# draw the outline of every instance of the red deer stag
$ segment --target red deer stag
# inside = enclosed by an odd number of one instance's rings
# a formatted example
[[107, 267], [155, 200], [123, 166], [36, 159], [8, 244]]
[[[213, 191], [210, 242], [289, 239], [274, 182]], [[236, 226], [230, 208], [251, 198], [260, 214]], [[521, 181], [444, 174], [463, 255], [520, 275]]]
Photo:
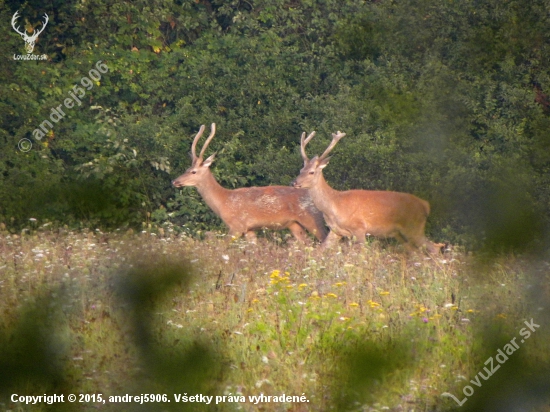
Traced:
[[305, 164], [299, 175], [292, 184], [295, 188], [308, 188], [315, 205], [323, 214], [330, 231], [322, 246], [327, 247], [343, 237], [355, 238], [356, 242], [364, 242], [367, 234], [379, 237], [394, 237], [410, 250], [426, 246], [429, 253], [437, 253], [439, 245], [434, 244], [427, 240], [424, 234], [425, 223], [430, 211], [429, 203], [411, 194], [388, 191], [377, 191], [359, 190], [337, 191], [329, 186], [323, 176], [323, 170], [329, 162], [327, 156], [345, 134], [339, 131], [333, 135], [333, 140], [322, 155], [308, 159], [305, 150], [306, 145], [315, 136], [313, 131], [306, 139], [304, 132], [301, 137], [301, 154]]
[[303, 242], [306, 238], [304, 227], [320, 241], [325, 239], [327, 232], [325, 228], [322, 213], [315, 207], [307, 190], [283, 186], [254, 187], [231, 190], [223, 188], [216, 180], [209, 168], [214, 160], [215, 153], [203, 161], [204, 153], [215, 134], [215, 123], [211, 127], [211, 133], [204, 144], [198, 157], [196, 153], [196, 146], [205, 129], [203, 124], [195, 137], [191, 147], [192, 165], [180, 176], [171, 182], [175, 187], [194, 186], [208, 205], [223, 221], [229, 228], [229, 234], [235, 237], [246, 236], [250, 241], [255, 239], [255, 231], [264, 228], [279, 230], [287, 228], [291, 231], [295, 238]]

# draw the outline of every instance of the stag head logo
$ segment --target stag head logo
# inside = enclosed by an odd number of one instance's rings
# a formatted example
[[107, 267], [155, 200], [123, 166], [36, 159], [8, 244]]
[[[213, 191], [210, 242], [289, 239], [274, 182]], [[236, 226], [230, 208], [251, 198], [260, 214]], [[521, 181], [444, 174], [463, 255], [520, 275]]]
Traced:
[[26, 30], [23, 32], [20, 31], [18, 26], [16, 26], [16, 21], [20, 15], [18, 10], [13, 16], [11, 23], [15, 31], [22, 37], [26, 44], [25, 45], [26, 51], [29, 55], [33, 52], [36, 40], [45, 28], [49, 20], [48, 16], [45, 12], [44, 17], [44, 21], [40, 30], [34, 30], [34, 32], [30, 37], [26, 32]]

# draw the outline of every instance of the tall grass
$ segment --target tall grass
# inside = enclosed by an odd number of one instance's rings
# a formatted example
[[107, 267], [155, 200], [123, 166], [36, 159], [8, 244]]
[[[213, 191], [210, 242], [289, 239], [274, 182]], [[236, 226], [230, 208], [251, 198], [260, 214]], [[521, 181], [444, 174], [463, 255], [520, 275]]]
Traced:
[[[197, 404], [174, 404], [173, 393], [245, 396], [247, 401], [207, 407], [213, 410], [278, 411], [326, 410], [409, 411], [451, 410], [459, 405], [442, 393], [449, 392], [463, 399], [462, 390], [503, 342], [517, 336], [526, 319], [541, 325], [492, 379], [500, 388], [481, 386], [462, 408], [472, 408], [487, 399], [506, 399], [514, 394], [503, 377], [515, 377], [521, 390], [523, 372], [543, 373], [550, 359], [548, 316], [549, 282], [548, 263], [505, 255], [483, 263], [456, 249], [434, 259], [424, 255], [407, 255], [398, 247], [374, 240], [362, 248], [341, 243], [339, 250], [320, 252], [315, 245], [302, 245], [276, 237], [261, 239], [254, 245], [212, 234], [204, 241], [167, 232], [119, 233], [52, 231], [45, 229], [15, 235], [4, 232], [0, 239], [0, 321], [1, 341], [0, 366], [24, 372], [0, 380], [3, 397], [0, 409], [46, 411], [47, 405], [24, 406], [10, 402], [9, 395], [53, 392], [103, 394], [103, 398], [130, 393], [167, 393], [172, 403], [147, 405], [143, 410], [201, 409]], [[250, 403], [247, 396], [260, 395], [306, 395], [308, 403]], [[80, 410], [134, 410], [140, 405], [97, 403], [70, 405]], [[22, 361], [26, 355], [13, 346], [27, 344], [26, 351], [38, 351], [36, 368]], [[21, 324], [31, 319], [39, 319], [23, 334]], [[52, 367], [50, 375], [37, 375], [46, 364]], [[534, 403], [532, 410], [547, 410], [543, 404]]]

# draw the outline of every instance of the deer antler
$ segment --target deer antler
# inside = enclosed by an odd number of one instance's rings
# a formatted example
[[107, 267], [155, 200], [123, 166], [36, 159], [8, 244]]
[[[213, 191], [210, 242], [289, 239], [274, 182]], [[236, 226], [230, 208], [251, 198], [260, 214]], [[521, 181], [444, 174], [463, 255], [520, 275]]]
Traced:
[[302, 133], [301, 138], [301, 154], [305, 164], [308, 160], [309, 160], [305, 151], [305, 147], [314, 136], [315, 136], [316, 132], [314, 130], [306, 139], [305, 137], [306, 133], [304, 132]]
[[204, 153], [210, 142], [214, 136], [216, 131], [216, 127], [215, 123], [212, 123], [211, 128], [211, 132], [209, 136], [204, 144], [198, 157], [197, 158], [196, 151], [196, 146], [203, 133], [205, 129], [205, 125], [201, 125], [201, 126], [193, 141], [191, 148], [192, 161], [194, 162], [198, 159], [202, 160]]
[[197, 159], [196, 152], [196, 146], [198, 141], [202, 135], [205, 129], [205, 125], [201, 125], [199, 132], [198, 132], [193, 141], [191, 148], [191, 153], [193, 162]]
[[330, 152], [336, 145], [340, 139], [347, 135], [344, 133], [339, 131], [336, 133], [332, 133], [333, 138], [330, 144], [324, 152], [320, 157], [319, 160], [321, 160], [325, 159]]
[[211, 126], [211, 132], [209, 136], [203, 146], [200, 153], [199, 158], [202, 159], [203, 157], [203, 155], [210, 142], [213, 138], [215, 134], [216, 130], [216, 126], [215, 123], [212, 123]]

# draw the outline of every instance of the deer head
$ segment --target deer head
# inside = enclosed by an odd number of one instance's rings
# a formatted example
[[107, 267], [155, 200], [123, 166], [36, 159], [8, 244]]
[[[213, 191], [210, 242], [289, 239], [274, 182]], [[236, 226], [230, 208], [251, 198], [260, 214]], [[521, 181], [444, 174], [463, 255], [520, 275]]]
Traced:
[[191, 149], [192, 165], [180, 176], [171, 182], [176, 187], [191, 186], [198, 186], [205, 176], [210, 173], [209, 168], [213, 162], [215, 157], [215, 153], [203, 161], [203, 155], [214, 136], [216, 131], [216, 127], [215, 123], [212, 123], [211, 128], [211, 132], [200, 152], [199, 156], [196, 155], [196, 146], [205, 129], [204, 125], [201, 126], [199, 131], [195, 137]]
[[14, 30], [22, 37], [26, 44], [25, 47], [28, 54], [32, 53], [34, 49], [35, 43], [38, 37], [42, 32], [45, 28], [48, 23], [49, 19], [48, 15], [45, 12], [44, 17], [44, 21], [40, 30], [35, 30], [32, 36], [27, 35], [26, 31], [21, 33], [18, 26], [16, 28], [16, 21], [19, 16], [19, 10], [13, 15], [11, 23]]
[[339, 131], [332, 134], [333, 138], [330, 144], [321, 156], [316, 156], [309, 160], [304, 148], [315, 135], [315, 130], [306, 139], [304, 131], [301, 137], [301, 154], [304, 161], [304, 165], [300, 172], [300, 175], [290, 184], [293, 186], [299, 188], [309, 188], [315, 185], [322, 175], [322, 169], [328, 165], [330, 158], [328, 155], [333, 149], [341, 138], [343, 138], [346, 134]]

